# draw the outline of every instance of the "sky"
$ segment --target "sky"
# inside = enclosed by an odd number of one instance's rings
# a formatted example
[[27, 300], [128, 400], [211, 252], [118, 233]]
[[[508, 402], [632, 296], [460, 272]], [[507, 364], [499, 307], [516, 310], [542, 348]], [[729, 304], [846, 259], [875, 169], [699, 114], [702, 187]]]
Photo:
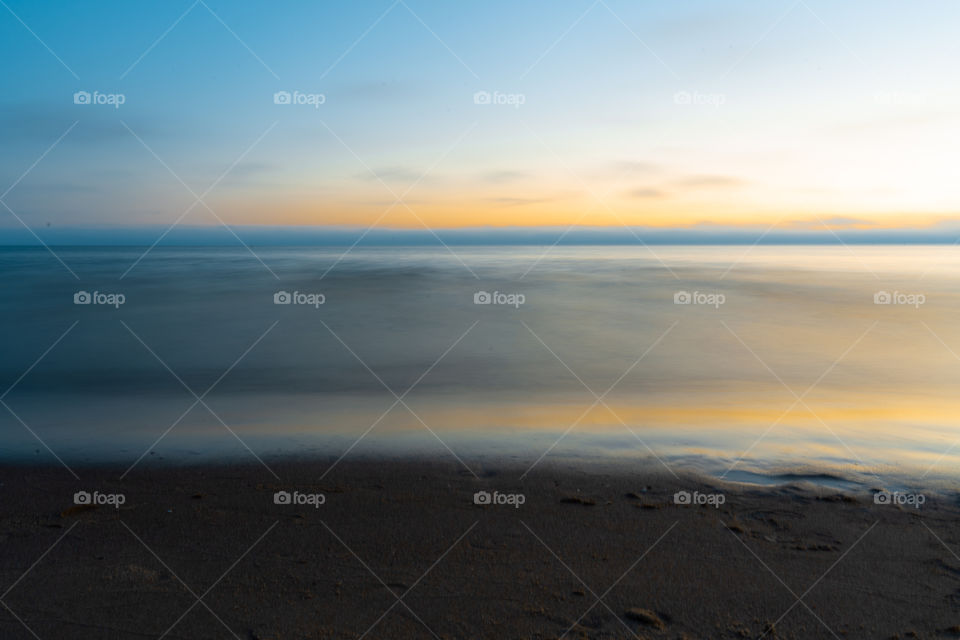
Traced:
[[494, 227], [655, 227], [671, 229], [881, 230], [953, 228], [960, 217], [960, 192], [954, 186], [960, 151], [960, 92], [954, 67], [960, 53], [956, 30], [960, 4], [941, 2], [643, 2], [616, 0], [537, 2], [386, 0], [355, 2], [230, 2], [214, 0], [147, 2], [0, 2], [0, 79], [0, 229], [192, 227], [205, 225], [330, 226], [423, 229]]

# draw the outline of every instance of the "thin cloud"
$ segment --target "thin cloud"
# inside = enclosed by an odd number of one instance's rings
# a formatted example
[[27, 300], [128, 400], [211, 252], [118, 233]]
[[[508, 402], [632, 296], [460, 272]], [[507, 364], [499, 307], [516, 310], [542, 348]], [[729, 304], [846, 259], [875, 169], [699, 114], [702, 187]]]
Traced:
[[[79, 121], [78, 125], [66, 136], [61, 144], [65, 145], [109, 143], [131, 139], [130, 133], [122, 124], [114, 109], [108, 110], [78, 106], [71, 103], [57, 106], [29, 103], [0, 105], [0, 142], [10, 145], [29, 144], [50, 144], [73, 123]], [[127, 121], [138, 135], [145, 136], [160, 133], [155, 121], [150, 123], [132, 117]]]
[[531, 178], [533, 175], [528, 172], [516, 170], [504, 170], [500, 171], [489, 172], [481, 175], [481, 178], [484, 182], [497, 184], [507, 182], [512, 182]]
[[802, 229], [823, 230], [825, 226], [829, 228], [865, 228], [878, 226], [875, 222], [862, 218], [843, 216], [833, 216], [833, 217], [808, 220], [792, 220], [787, 222], [784, 226], [788, 228]]
[[674, 185], [690, 188], [724, 188], [739, 187], [745, 185], [746, 181], [733, 176], [719, 175], [701, 174], [695, 175], [687, 176], [674, 181]]
[[279, 169], [278, 165], [262, 162], [241, 162], [232, 169], [224, 181], [229, 184], [235, 184], [239, 183], [248, 185], [252, 182], [258, 181], [269, 174], [274, 173]]
[[655, 188], [639, 188], [627, 192], [627, 195], [632, 198], [641, 199], [655, 199], [664, 198], [669, 195], [666, 191]]
[[498, 197], [496, 198], [490, 198], [486, 201], [505, 207], [526, 206], [530, 205], [550, 203], [554, 200], [550, 198], [532, 198], [510, 197]]
[[358, 173], [355, 177], [360, 180], [376, 182], [380, 180], [386, 181], [391, 180], [406, 181], [404, 182], [412, 183], [420, 179], [423, 172], [415, 168], [400, 166], [388, 166], [384, 167], [372, 168], [372, 172], [367, 170]]
[[616, 174], [653, 174], [662, 172], [665, 169], [660, 165], [655, 163], [644, 161], [623, 160], [614, 162], [610, 165], [609, 169]]

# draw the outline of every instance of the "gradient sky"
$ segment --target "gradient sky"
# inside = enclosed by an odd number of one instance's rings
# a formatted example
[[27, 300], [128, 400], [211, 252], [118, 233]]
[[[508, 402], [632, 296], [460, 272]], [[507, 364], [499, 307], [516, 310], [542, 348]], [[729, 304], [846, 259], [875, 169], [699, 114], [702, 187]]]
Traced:
[[[960, 5], [943, 2], [622, 2], [427, 2], [423, 0], [346, 2], [109, 2], [0, 1], [0, 77], [0, 192], [2, 200], [31, 227], [218, 224], [212, 212], [193, 198], [211, 188], [203, 201], [229, 224], [343, 225], [416, 228], [503, 225], [777, 225], [783, 229], [925, 226], [960, 217], [960, 192], [954, 186], [960, 151], [960, 94], [955, 66], [960, 50], [956, 34]], [[121, 107], [73, 104], [77, 90], [125, 95]], [[273, 104], [275, 91], [324, 94], [322, 106]], [[478, 90], [522, 96], [523, 105], [474, 104]], [[21, 224], [0, 206], [0, 227]]]

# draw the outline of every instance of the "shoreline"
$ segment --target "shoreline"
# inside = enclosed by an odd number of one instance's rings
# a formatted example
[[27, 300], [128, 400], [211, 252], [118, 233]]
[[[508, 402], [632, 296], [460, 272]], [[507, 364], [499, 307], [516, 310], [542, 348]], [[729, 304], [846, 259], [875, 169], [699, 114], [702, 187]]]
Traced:
[[[498, 450], [480, 453], [449, 455], [451, 454], [406, 451], [390, 454], [379, 451], [363, 454], [352, 452], [345, 456], [316, 449], [302, 452], [273, 452], [255, 457], [245, 450], [226, 455], [214, 452], [188, 455], [181, 452], [159, 456], [154, 450], [139, 459], [130, 456], [98, 459], [61, 458], [41, 460], [24, 456], [0, 457], [0, 468], [61, 471], [68, 475], [88, 473], [122, 476], [139, 472], [225, 468], [242, 469], [254, 475], [260, 472], [272, 475], [274, 466], [289, 469], [308, 467], [325, 475], [336, 475], [336, 469], [348, 461], [364, 465], [422, 465], [450, 464], [458, 467], [463, 473], [480, 477], [492, 470], [496, 475], [521, 480], [526, 476], [554, 472], [616, 475], [671, 476], [676, 483], [683, 479], [697, 483], [722, 485], [734, 490], [738, 487], [775, 489], [792, 486], [866, 496], [879, 491], [920, 491], [945, 499], [960, 498], [960, 476], [946, 473], [933, 473], [920, 467], [873, 471], [850, 466], [831, 466], [813, 461], [778, 461], [759, 468], [753, 460], [733, 461], [713, 456], [576, 455], [567, 453], [555, 453], [542, 459], [531, 453], [506, 454]], [[45, 456], [42, 451], [36, 450], [37, 457]]]
[[[116, 469], [82, 467], [79, 482], [61, 467], [0, 466], [0, 535], [5, 551], [0, 560], [0, 585], [10, 589], [3, 602], [41, 638], [157, 638], [190, 607], [166, 638], [209, 638], [231, 633], [241, 638], [357, 638], [372, 626], [368, 638], [559, 638], [677, 638], [807, 638], [960, 637], [954, 596], [960, 586], [960, 509], [955, 500], [933, 497], [918, 508], [885, 504], [821, 487], [728, 485], [682, 474], [679, 481], [664, 471], [607, 472], [548, 463], [521, 481], [510, 464], [477, 467], [477, 479], [452, 460], [344, 460], [321, 481], [325, 467], [314, 460], [270, 461], [280, 480], [259, 464], [137, 467], [122, 482]], [[5, 638], [34, 637], [8, 610], [0, 609], [0, 631]], [[78, 491], [123, 496], [122, 504], [73, 504]], [[691, 504], [676, 504], [679, 492], [689, 492]]]

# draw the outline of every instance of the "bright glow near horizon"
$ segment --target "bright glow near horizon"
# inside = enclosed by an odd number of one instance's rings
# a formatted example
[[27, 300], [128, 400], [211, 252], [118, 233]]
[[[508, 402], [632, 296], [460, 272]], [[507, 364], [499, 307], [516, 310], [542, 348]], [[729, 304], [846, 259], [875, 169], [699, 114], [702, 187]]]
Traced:
[[[5, 202], [31, 226], [172, 224], [195, 200], [181, 180], [203, 200], [230, 224], [296, 224], [419, 227], [579, 225], [780, 225], [783, 229], [924, 227], [956, 217], [960, 195], [953, 187], [960, 134], [960, 95], [955, 74], [957, 6], [940, 2], [635, 3], [615, 0], [523, 5], [508, 2], [440, 3], [426, 1], [257, 5], [222, 2], [182, 3], [60, 2], [51, 6], [12, 0], [0, 12], [0, 54], [13, 63], [2, 70], [6, 90], [0, 101], [0, 174]], [[124, 95], [122, 106], [73, 103], [76, 91]], [[323, 94], [324, 104], [274, 104], [277, 91]], [[184, 224], [217, 224], [217, 219], [201, 204], [183, 219]], [[19, 183], [18, 179], [69, 128], [68, 132]]]

